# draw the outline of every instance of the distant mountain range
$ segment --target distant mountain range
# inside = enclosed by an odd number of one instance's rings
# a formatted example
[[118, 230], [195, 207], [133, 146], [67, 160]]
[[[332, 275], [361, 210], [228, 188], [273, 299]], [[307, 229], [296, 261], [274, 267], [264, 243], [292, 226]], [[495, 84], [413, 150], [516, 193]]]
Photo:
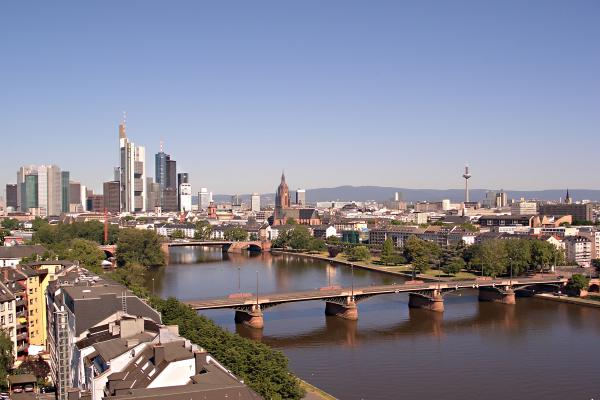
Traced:
[[[307, 189], [306, 194], [307, 202], [312, 203], [320, 201], [367, 201], [371, 200], [380, 202], [393, 199], [395, 192], [400, 192], [403, 200], [408, 202], [425, 201], [438, 201], [444, 199], [449, 199], [453, 202], [461, 202], [464, 198], [464, 189], [418, 189], [372, 186], [338, 186], [340, 187]], [[544, 200], [559, 200], [565, 197], [566, 189], [548, 189], [550, 190], [527, 191], [505, 190], [509, 199], [518, 199], [522, 198]], [[582, 189], [569, 189], [570, 195], [574, 201], [585, 200], [600, 201], [600, 190]], [[485, 197], [486, 189], [470, 189], [470, 201], [482, 201]], [[274, 193], [261, 194], [261, 203], [265, 204], [274, 203]], [[214, 195], [215, 202], [231, 202], [231, 195], [221, 195]], [[250, 194], [239, 195], [243, 202], [249, 202]], [[292, 191], [291, 195], [292, 203], [295, 197]], [[195, 197], [194, 202], [198, 201]]]

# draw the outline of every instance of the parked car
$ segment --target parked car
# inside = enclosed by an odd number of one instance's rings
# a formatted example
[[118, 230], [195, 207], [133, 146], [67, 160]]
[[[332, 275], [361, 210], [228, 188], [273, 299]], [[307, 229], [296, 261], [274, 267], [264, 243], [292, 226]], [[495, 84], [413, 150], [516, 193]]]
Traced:
[[32, 384], [26, 384], [24, 387], [24, 391], [27, 392], [33, 392], [34, 390], [34, 385]]

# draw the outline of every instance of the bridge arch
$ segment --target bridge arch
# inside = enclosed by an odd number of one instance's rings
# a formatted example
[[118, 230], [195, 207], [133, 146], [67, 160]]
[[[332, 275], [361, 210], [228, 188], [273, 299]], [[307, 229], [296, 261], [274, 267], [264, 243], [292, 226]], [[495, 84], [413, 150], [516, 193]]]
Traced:
[[588, 292], [593, 293], [600, 293], [600, 284], [596, 284], [594, 283], [589, 286]]

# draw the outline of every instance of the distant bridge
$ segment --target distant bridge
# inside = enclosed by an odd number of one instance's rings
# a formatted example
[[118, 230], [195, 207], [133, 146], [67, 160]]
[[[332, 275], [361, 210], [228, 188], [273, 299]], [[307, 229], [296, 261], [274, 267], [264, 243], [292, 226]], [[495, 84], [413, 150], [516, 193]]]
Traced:
[[169, 247], [188, 246], [217, 246], [222, 248], [224, 252], [233, 253], [240, 253], [245, 250], [259, 252], [271, 250], [271, 242], [267, 241], [187, 241], [183, 240], [181, 241], [174, 241], [164, 242], [162, 245], [164, 253], [168, 253]]
[[400, 284], [345, 288], [333, 287], [298, 292], [267, 294], [262, 295], [237, 293], [226, 297], [188, 301], [184, 302], [196, 310], [219, 309], [227, 308], [236, 310], [235, 321], [256, 328], [262, 328], [264, 324], [262, 310], [286, 303], [306, 301], [321, 300], [326, 302], [325, 314], [352, 320], [358, 319], [357, 303], [374, 296], [397, 293], [409, 293], [409, 307], [426, 309], [438, 312], [444, 312], [444, 306], [443, 297], [449, 293], [464, 289], [479, 289], [479, 299], [483, 301], [492, 301], [507, 304], [515, 304], [515, 291], [524, 289], [528, 287], [541, 285], [559, 288], [567, 284], [567, 278], [554, 276], [537, 276], [528, 278], [510, 279], [481, 279], [450, 282], [433, 282], [411, 281]]

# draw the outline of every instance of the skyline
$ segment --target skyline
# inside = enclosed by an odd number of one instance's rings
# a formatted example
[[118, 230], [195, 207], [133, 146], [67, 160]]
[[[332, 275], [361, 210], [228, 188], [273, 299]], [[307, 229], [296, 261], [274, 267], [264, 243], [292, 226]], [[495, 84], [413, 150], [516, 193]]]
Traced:
[[[154, 176], [153, 156], [164, 139], [164, 150], [178, 162], [178, 171], [189, 173], [195, 194], [204, 186], [216, 194], [273, 193], [283, 168], [291, 189], [365, 185], [432, 189], [461, 188], [463, 166], [468, 162], [474, 174], [468, 185], [473, 188], [517, 190], [556, 189], [592, 189], [600, 187], [600, 179], [589, 167], [598, 142], [600, 82], [595, 71], [600, 70], [600, 28], [596, 23], [600, 5], [591, 1], [484, 4], [465, 1], [447, 5], [379, 3], [375, 6], [349, 2], [283, 5], [275, 3], [221, 5], [178, 3], [178, 7], [161, 7], [154, 3], [133, 3], [4, 5], [0, 18], [0, 32], [11, 40], [0, 43], [0, 49], [7, 57], [0, 70], [6, 80], [0, 102], [4, 154], [0, 170], [0, 184], [14, 183], [19, 166], [31, 164], [55, 164], [71, 172], [71, 177], [100, 192], [102, 182], [112, 180], [112, 168], [118, 164], [118, 125], [122, 111], [128, 112], [128, 136], [138, 145], [146, 146], [147, 176]], [[561, 154], [567, 145], [577, 157]]]

